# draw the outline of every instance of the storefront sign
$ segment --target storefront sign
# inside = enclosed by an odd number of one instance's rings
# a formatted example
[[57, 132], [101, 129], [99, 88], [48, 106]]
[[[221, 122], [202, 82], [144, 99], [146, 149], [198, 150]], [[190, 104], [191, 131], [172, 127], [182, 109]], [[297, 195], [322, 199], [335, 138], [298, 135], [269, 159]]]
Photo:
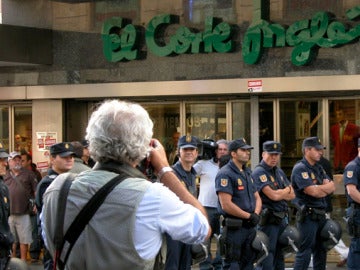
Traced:
[[[141, 50], [145, 42], [149, 52], [161, 57], [184, 54], [213, 53], [229, 53], [234, 51], [233, 29], [231, 25], [213, 17], [208, 17], [205, 22], [205, 26], [202, 32], [191, 29], [180, 25], [170, 37], [165, 36], [165, 30], [172, 25], [179, 23], [179, 17], [174, 15], [166, 14], [157, 16], [150, 21], [145, 30], [138, 26], [134, 26], [127, 20], [120, 17], [112, 18], [104, 22], [102, 30], [103, 50], [106, 59], [111, 62], [127, 61], [145, 58], [147, 53]], [[314, 59], [318, 48], [331, 48], [353, 42], [360, 36], [360, 24], [350, 29], [343, 23], [335, 20], [328, 12], [319, 11], [310, 19], [305, 19], [294, 23], [287, 28], [278, 24], [269, 22], [260, 18], [255, 17], [254, 21], [247, 30], [242, 42], [242, 54], [245, 64], [255, 64], [260, 60], [264, 48], [285, 47], [292, 47], [291, 60], [294, 65], [301, 66], [308, 64]], [[354, 20], [360, 17], [360, 5], [346, 11], [347, 20]]]
[[36, 132], [37, 144], [37, 150], [40, 151], [48, 151], [50, 148], [50, 146], [56, 143], [57, 143], [57, 132]]
[[262, 90], [262, 80], [252, 80], [248, 81], [248, 92], [261, 92]]

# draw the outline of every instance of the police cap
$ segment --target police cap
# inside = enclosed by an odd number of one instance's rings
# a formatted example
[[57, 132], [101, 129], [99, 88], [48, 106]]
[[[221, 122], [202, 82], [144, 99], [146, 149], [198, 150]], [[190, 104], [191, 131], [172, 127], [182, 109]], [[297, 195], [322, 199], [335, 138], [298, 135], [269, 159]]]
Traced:
[[235, 140], [234, 140], [230, 142], [228, 149], [229, 149], [229, 152], [231, 152], [235, 151], [240, 148], [241, 149], [250, 150], [248, 149], [253, 149], [253, 147], [247, 144], [245, 139], [244, 138], [240, 138]]
[[281, 154], [281, 147], [282, 147], [281, 143], [274, 141], [267, 141], [263, 143], [263, 151], [272, 154]]
[[59, 155], [60, 157], [64, 157], [72, 155], [74, 155], [74, 153], [73, 146], [68, 142], [63, 142], [55, 144], [51, 146], [50, 147], [50, 154], [53, 155]]
[[179, 139], [178, 144], [179, 149], [184, 148], [198, 148], [198, 146], [200, 142], [198, 138], [194, 136], [188, 135], [184, 136], [183, 136]]
[[307, 137], [309, 138], [305, 138], [302, 144], [302, 148], [309, 147], [313, 147], [319, 150], [324, 149], [326, 149], [326, 147], [322, 145], [319, 138], [317, 137]]

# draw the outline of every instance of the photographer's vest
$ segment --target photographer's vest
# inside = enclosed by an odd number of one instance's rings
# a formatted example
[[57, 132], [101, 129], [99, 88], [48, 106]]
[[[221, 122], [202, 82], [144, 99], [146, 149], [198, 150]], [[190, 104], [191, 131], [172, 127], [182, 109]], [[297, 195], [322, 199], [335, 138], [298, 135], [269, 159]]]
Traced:
[[[81, 267], [86, 267], [86, 269], [99, 269], [105, 265], [107, 270], [127, 269], [136, 270], [153, 270], [154, 260], [145, 260], [141, 258], [136, 250], [133, 239], [137, 209], [146, 191], [152, 183], [145, 179], [135, 178], [130, 177], [121, 182], [109, 195], [81, 234], [70, 254], [65, 269], [81, 269]], [[81, 175], [82, 183], [90, 183], [85, 179], [93, 179], [98, 176], [96, 180], [104, 184], [117, 175], [112, 172], [104, 171], [90, 171]], [[82, 189], [85, 190], [90, 187], [82, 186], [79, 191], [77, 187], [76, 196], [69, 195], [68, 201], [75, 201]], [[71, 215], [78, 214], [73, 212]], [[112, 228], [108, 227], [111, 223]], [[77, 205], [81, 209], [81, 205]], [[111, 233], [114, 233], [113, 238]]]

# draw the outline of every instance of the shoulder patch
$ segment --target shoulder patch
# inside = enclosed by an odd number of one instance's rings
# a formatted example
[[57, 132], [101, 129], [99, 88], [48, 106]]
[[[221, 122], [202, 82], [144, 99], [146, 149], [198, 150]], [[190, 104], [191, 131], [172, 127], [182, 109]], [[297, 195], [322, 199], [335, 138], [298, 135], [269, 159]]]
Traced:
[[266, 182], [267, 180], [267, 176], [265, 174], [260, 176], [260, 181], [262, 182]]
[[220, 185], [223, 187], [226, 187], [228, 184], [228, 179], [226, 179], [222, 178], [221, 181]]
[[346, 177], [348, 178], [352, 178], [353, 176], [353, 171], [347, 171]]
[[302, 172], [301, 174], [303, 178], [304, 179], [308, 179], [309, 177], [308, 172]]

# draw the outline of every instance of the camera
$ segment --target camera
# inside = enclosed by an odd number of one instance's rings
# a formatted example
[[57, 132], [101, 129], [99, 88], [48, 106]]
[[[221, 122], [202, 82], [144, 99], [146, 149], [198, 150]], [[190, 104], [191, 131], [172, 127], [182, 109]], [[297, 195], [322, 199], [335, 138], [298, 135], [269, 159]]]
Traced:
[[155, 171], [148, 157], [146, 157], [137, 165], [137, 169], [142, 173], [143, 173], [146, 178], [152, 182], [156, 182], [157, 180], [157, 176], [155, 175]]
[[206, 140], [202, 140], [199, 145], [199, 150], [198, 159], [204, 160], [208, 160], [216, 157], [216, 150], [218, 147], [217, 143], [214, 140], [210, 139], [204, 139]]

